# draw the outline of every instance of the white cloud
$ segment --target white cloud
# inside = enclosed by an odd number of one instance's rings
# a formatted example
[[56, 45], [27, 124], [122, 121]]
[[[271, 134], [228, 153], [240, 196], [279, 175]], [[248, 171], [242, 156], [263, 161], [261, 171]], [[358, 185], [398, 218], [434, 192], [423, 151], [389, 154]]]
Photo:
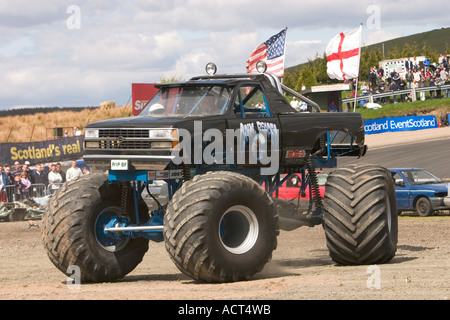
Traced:
[[[375, 43], [395, 37], [428, 30], [448, 26], [448, 17], [445, 10], [428, 10], [428, 4], [418, 0], [395, 2], [384, 0], [346, 1], [281, 0], [275, 3], [268, 0], [134, 0], [130, 1], [110, 0], [54, 0], [16, 1], [0, 0], [0, 108], [19, 104], [78, 105], [94, 105], [106, 100], [128, 101], [132, 82], [156, 82], [162, 77], [178, 76], [186, 79], [194, 75], [202, 74], [206, 63], [212, 61], [217, 63], [220, 73], [245, 72], [245, 63], [251, 53], [261, 42], [288, 26], [286, 66], [293, 66], [324, 52], [327, 43], [336, 33], [365, 24], [370, 16], [366, 9], [371, 5], [379, 7], [380, 29], [363, 31], [365, 44]], [[69, 16], [66, 9], [71, 5], [79, 6], [81, 15], [80, 30], [69, 30], [65, 24]], [[443, 0], [433, 2], [433, 8], [445, 7], [447, 2]]]

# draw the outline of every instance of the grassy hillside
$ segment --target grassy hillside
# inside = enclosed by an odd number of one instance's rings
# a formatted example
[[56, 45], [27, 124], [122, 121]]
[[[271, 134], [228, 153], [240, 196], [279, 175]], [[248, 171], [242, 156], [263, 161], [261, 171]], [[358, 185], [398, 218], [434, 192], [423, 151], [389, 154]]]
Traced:
[[0, 143], [13, 142], [19, 142], [42, 141], [48, 138], [53, 138], [53, 128], [59, 127], [66, 128], [71, 134], [71, 128], [78, 127], [82, 129], [89, 123], [114, 118], [132, 116], [132, 109], [131, 105], [127, 105], [105, 110], [97, 108], [84, 109], [80, 111], [66, 110], [61, 110], [50, 112], [41, 112], [33, 114], [2, 116], [0, 118]]
[[365, 47], [369, 50], [380, 49], [384, 43], [384, 47], [385, 53], [387, 53], [395, 50], [395, 48], [401, 51], [405, 44], [411, 45], [417, 44], [418, 48], [423, 48], [426, 44], [432, 49], [439, 53], [443, 53], [450, 54], [450, 52], [448, 52], [450, 44], [450, 28], [444, 28], [426, 32], [409, 36], [402, 37], [379, 43]]

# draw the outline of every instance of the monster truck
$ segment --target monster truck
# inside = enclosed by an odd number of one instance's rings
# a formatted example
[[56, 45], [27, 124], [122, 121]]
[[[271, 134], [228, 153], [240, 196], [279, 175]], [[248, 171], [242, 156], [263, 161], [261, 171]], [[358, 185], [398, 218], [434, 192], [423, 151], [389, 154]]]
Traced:
[[[252, 74], [218, 75], [214, 73], [193, 78], [185, 82], [158, 85], [159, 90], [138, 116], [108, 120], [90, 124], [86, 127], [84, 160], [97, 172], [64, 184], [52, 197], [43, 218], [43, 240], [50, 260], [63, 272], [73, 265], [80, 267], [81, 281], [94, 282], [114, 281], [131, 272], [142, 260], [148, 249], [148, 241], [164, 242], [169, 255], [181, 272], [196, 280], [208, 282], [229, 282], [249, 279], [263, 268], [276, 248], [279, 229], [290, 231], [302, 226], [323, 226], [331, 258], [337, 263], [344, 265], [385, 263], [394, 257], [397, 245], [397, 214], [395, 194], [392, 178], [386, 169], [377, 165], [358, 164], [336, 169], [328, 175], [324, 198], [319, 195], [315, 168], [335, 168], [340, 156], [362, 157], [365, 153], [363, 120], [359, 113], [323, 113], [317, 104], [280, 83], [277, 77], [264, 73]], [[277, 190], [293, 173], [302, 177], [301, 192], [309, 188], [311, 196], [309, 206], [302, 209], [294, 202], [277, 198]], [[169, 202], [161, 203], [148, 187], [156, 180], [164, 180], [167, 184]], [[310, 105], [312, 112], [299, 112], [289, 105], [286, 96], [295, 96]], [[156, 202], [158, 207], [150, 211], [143, 197], [146, 191]]]

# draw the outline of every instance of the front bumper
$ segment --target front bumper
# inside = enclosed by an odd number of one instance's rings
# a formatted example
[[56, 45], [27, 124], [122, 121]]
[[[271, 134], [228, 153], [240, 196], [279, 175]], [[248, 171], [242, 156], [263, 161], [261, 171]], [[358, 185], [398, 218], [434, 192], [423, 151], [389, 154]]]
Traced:
[[174, 160], [173, 151], [178, 145], [178, 129], [170, 128], [91, 128], [87, 131], [84, 143], [84, 154], [83, 158], [89, 166], [96, 170], [114, 170], [111, 164], [119, 162], [127, 164], [127, 170], [133, 171], [144, 170], [163, 170]]
[[163, 170], [173, 161], [175, 157], [170, 155], [115, 155], [107, 154], [109, 155], [99, 154], [85, 154], [83, 158], [86, 163], [93, 169], [98, 171], [111, 170], [111, 162], [117, 160], [128, 160], [129, 169], [130, 171], [145, 170]]
[[446, 210], [450, 209], [450, 197], [446, 196], [448, 197], [440, 197], [430, 198], [433, 210]]

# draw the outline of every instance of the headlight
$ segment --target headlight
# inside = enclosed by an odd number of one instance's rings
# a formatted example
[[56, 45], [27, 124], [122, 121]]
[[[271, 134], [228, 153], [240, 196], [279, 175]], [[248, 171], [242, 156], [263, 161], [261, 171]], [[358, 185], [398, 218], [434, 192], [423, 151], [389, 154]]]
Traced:
[[150, 131], [149, 135], [150, 139], [171, 139], [172, 137], [172, 130], [170, 129], [159, 129], [157, 130], [150, 130]]
[[85, 137], [88, 138], [98, 138], [99, 136], [99, 130], [97, 129], [85, 129]]

